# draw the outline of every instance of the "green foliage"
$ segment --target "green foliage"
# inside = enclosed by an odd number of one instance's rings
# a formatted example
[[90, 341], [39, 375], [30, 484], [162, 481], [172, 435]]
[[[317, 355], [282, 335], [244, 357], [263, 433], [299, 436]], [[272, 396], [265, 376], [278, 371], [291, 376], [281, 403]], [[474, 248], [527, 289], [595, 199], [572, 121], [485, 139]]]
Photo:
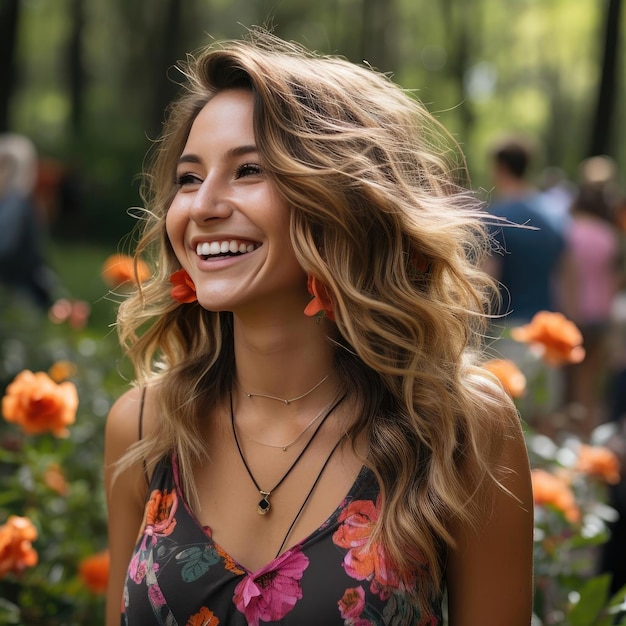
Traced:
[[[544, 470], [558, 479], [558, 489], [554, 486], [549, 493], [550, 501], [544, 503], [541, 498], [535, 505], [535, 535], [534, 558], [535, 591], [534, 606], [535, 620], [532, 625], [589, 626], [610, 626], [621, 623], [614, 620], [626, 609], [626, 588], [609, 598], [610, 574], [597, 574], [597, 551], [609, 538], [607, 523], [616, 520], [617, 512], [607, 505], [607, 487], [602, 478], [579, 470], [577, 464], [580, 441], [572, 436], [559, 437], [559, 444], [543, 435], [528, 430], [526, 437], [532, 466], [536, 470]], [[610, 428], [599, 427], [592, 438], [596, 445], [602, 444], [612, 432]], [[543, 491], [537, 479], [535, 483], [535, 497]], [[563, 494], [568, 493], [573, 496], [569, 501]]]
[[[67, 167], [78, 198], [70, 208], [62, 197], [52, 215], [56, 236], [115, 242], [133, 225], [126, 211], [140, 202], [136, 177], [142, 170], [144, 156], [160, 131], [163, 112], [180, 78], [173, 65], [213, 39], [240, 37], [251, 25], [272, 25], [277, 34], [323, 52], [340, 54], [356, 62], [364, 61], [390, 74], [402, 85], [413, 90], [455, 135], [466, 152], [475, 188], [491, 188], [485, 153], [496, 136], [513, 130], [535, 137], [543, 150], [543, 164], [561, 167], [573, 180], [588, 145], [601, 56], [603, 3], [592, 0], [531, 2], [522, 0], [500, 3], [484, 0], [449, 0], [434, 3], [423, 0], [335, 0], [275, 2], [239, 0], [179, 3], [177, 26], [167, 20], [173, 1], [119, 0], [60, 1], [22, 0], [17, 46], [18, 80], [10, 104], [10, 130], [31, 135], [43, 155], [56, 159]], [[616, 119], [613, 154], [618, 160], [626, 159], [623, 120]], [[85, 8], [82, 22], [71, 13], [79, 3]], [[79, 54], [69, 52], [74, 37], [80, 42]]]
[[[89, 327], [80, 330], [72, 329], [68, 323], [54, 324], [42, 313], [19, 301], [7, 307], [5, 303], [15, 299], [3, 291], [0, 296], [3, 307], [0, 313], [0, 391], [23, 369], [46, 372], [55, 362], [64, 361], [73, 364], [70, 380], [77, 386], [80, 402], [75, 425], [71, 425], [69, 438], [57, 438], [50, 434], [25, 435], [16, 425], [0, 422], [0, 525], [12, 514], [29, 518], [37, 529], [38, 538], [34, 545], [39, 557], [38, 566], [26, 570], [18, 577], [11, 575], [0, 581], [0, 624], [79, 626], [103, 622], [104, 600], [88, 590], [77, 575], [81, 560], [106, 547], [106, 514], [103, 490], [102, 465], [104, 419], [114, 398], [121, 393], [125, 379], [119, 367], [120, 354], [115, 335], [104, 326], [99, 334]], [[57, 476], [62, 473], [68, 490]], [[92, 281], [98, 282], [97, 274], [91, 273]], [[99, 290], [106, 290], [100, 280]]]

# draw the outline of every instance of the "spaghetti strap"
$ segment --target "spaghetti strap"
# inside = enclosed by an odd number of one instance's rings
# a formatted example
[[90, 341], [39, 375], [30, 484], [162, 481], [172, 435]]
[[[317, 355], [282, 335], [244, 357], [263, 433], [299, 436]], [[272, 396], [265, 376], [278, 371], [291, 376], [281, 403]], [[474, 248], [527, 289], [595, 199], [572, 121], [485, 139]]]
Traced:
[[[143, 386], [140, 401], [139, 413], [138, 426], [138, 440], [141, 441], [143, 436], [143, 418], [145, 399], [146, 391], [146, 387]], [[147, 463], [144, 457], [143, 462], [144, 475], [149, 488], [150, 482], [150, 478], [148, 472]]]

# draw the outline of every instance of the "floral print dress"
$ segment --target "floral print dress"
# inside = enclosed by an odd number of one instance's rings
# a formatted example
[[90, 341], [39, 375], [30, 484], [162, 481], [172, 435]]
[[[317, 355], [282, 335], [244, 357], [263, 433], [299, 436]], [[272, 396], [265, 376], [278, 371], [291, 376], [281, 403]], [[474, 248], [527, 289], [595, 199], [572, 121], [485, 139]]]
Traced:
[[428, 615], [421, 614], [407, 592], [420, 581], [428, 581], [426, 565], [411, 581], [402, 580], [390, 564], [381, 546], [375, 544], [368, 550], [367, 543], [379, 513], [379, 491], [372, 472], [364, 467], [347, 496], [323, 525], [300, 543], [286, 551], [262, 568], [253, 572], [240, 565], [212, 540], [210, 528], [200, 526], [184, 499], [179, 484], [176, 457], [158, 463], [151, 481], [144, 520], [145, 524], [130, 563], [123, 597], [121, 622], [123, 626], [236, 626], [274, 624], [301, 626], [339, 625], [358, 626], [439, 626], [441, 622], [441, 601], [434, 602]]

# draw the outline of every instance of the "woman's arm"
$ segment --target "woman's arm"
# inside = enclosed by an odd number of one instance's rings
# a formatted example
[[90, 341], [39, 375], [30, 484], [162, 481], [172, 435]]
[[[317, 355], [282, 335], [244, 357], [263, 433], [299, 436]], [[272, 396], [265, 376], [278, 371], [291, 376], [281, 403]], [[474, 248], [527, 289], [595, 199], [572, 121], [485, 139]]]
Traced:
[[139, 437], [139, 417], [142, 393], [140, 389], [131, 389], [119, 398], [111, 409], [107, 420], [105, 434], [105, 484], [108, 513], [108, 537], [111, 562], [106, 607], [106, 626], [119, 626], [120, 622], [122, 592], [128, 566], [138, 535], [142, 519], [147, 486], [144, 470], [141, 463], [136, 464], [115, 477], [115, 464]]
[[533, 566], [533, 499], [528, 458], [521, 428], [518, 428], [513, 437], [507, 439], [499, 465], [509, 469], [500, 479], [501, 483], [511, 494], [507, 493], [492, 482], [487, 489], [487, 497], [492, 499], [492, 506], [484, 506], [484, 513], [476, 530], [465, 530], [457, 533], [458, 545], [449, 555], [447, 575], [450, 626], [529, 626], [531, 622], [533, 590], [532, 570]]

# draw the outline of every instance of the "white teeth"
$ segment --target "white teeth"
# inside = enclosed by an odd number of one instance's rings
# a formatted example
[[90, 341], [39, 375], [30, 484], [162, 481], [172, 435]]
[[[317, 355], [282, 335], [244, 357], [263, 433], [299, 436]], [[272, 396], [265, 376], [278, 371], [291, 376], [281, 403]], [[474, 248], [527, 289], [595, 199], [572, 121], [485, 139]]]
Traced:
[[226, 240], [220, 242], [218, 241], [198, 243], [196, 247], [196, 252], [198, 256], [209, 256], [230, 253], [232, 254], [241, 253], [241, 254], [254, 251], [256, 248], [255, 244], [249, 243], [239, 242], [236, 240]]

